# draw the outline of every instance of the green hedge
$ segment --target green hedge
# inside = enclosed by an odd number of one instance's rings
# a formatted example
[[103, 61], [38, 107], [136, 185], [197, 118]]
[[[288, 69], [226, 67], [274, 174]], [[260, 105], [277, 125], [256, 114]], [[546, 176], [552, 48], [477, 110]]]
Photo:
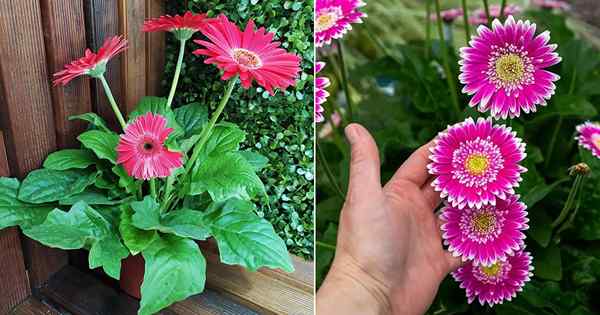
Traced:
[[[269, 31], [276, 33], [275, 39], [282, 42], [282, 47], [303, 57], [302, 72], [295, 88], [290, 88], [285, 92], [279, 91], [272, 97], [260, 87], [247, 90], [236, 89], [226, 108], [225, 119], [234, 122], [247, 132], [246, 147], [250, 147], [269, 158], [269, 165], [258, 174], [266, 185], [270, 199], [270, 208], [265, 205], [260, 210], [259, 214], [270, 220], [279, 234], [286, 242], [291, 253], [310, 259], [313, 257], [314, 205], [313, 122], [313, 78], [312, 74], [314, 54], [312, 29], [313, 1], [245, 0], [193, 0], [167, 2], [168, 14], [178, 14], [188, 10], [208, 13], [211, 17], [222, 13], [243, 28], [251, 17], [258, 26], [263, 26]], [[203, 57], [196, 57], [190, 53], [199, 45], [188, 43], [180, 83], [174, 104], [180, 105], [196, 102], [205, 104], [214, 110], [223, 92], [224, 85], [215, 66], [203, 64]], [[170, 84], [176, 62], [178, 46], [173, 37], [169, 36], [167, 46], [166, 68], [163, 85], [166, 90]]]

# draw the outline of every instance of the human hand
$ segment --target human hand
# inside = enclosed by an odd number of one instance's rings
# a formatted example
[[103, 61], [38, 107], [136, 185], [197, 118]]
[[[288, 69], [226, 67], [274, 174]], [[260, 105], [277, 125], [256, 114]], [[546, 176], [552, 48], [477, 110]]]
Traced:
[[434, 191], [426, 167], [432, 142], [421, 147], [408, 158], [385, 186], [381, 188], [379, 155], [375, 141], [364, 127], [351, 123], [345, 130], [351, 149], [350, 178], [346, 200], [341, 213], [335, 257], [328, 275], [317, 294], [317, 314], [400, 314], [404, 315], [423, 314], [432, 303], [440, 283], [448, 273], [459, 267], [461, 261], [443, 249], [438, 219], [434, 212], [440, 201], [439, 193]]

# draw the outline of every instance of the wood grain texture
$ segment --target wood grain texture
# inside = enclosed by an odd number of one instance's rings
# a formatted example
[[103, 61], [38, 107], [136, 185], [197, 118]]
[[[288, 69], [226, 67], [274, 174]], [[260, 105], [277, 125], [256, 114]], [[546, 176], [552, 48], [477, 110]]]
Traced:
[[[22, 178], [31, 170], [39, 167], [48, 154], [56, 149], [56, 140], [54, 120], [46, 61], [39, 0], [0, 1], [0, 70], [0, 127], [6, 134], [6, 146], [9, 164], [13, 175]], [[46, 281], [50, 276], [67, 263], [67, 257], [65, 252], [47, 248], [27, 238], [23, 243], [23, 249], [32, 287], [37, 287]]]
[[[83, 1], [66, 1], [40, 0], [44, 32], [48, 73], [52, 74], [62, 70], [65, 64], [83, 56], [86, 46], [86, 37], [82, 29], [85, 25], [84, 20]], [[85, 124], [80, 120], [68, 121], [68, 116], [91, 112], [90, 85], [88, 76], [83, 76], [72, 81], [65, 86], [56, 86], [51, 89], [53, 103], [57, 142], [58, 148], [77, 147], [78, 143], [76, 136], [85, 130]]]
[[[136, 315], [140, 302], [107, 285], [93, 276], [89, 273], [84, 273], [68, 265], [53, 277], [46, 286], [39, 291], [40, 297], [68, 312], [79, 315]], [[229, 315], [255, 315], [259, 314], [234, 301], [215, 291], [207, 290], [201, 294], [193, 296], [181, 302], [177, 303], [158, 313], [162, 315], [214, 315], [218, 314]]]
[[13, 309], [10, 313], [12, 315], [64, 315], [50, 306], [45, 304], [34, 297], [30, 297], [22, 303]]
[[10, 176], [10, 172], [6, 150], [6, 148], [4, 140], [4, 134], [0, 129], [0, 176]]
[[[166, 32], [151, 32], [146, 34], [146, 53], [147, 63], [146, 67], [147, 71], [146, 86], [147, 94], [154, 96], [162, 96], [161, 82], [163, 78], [165, 59], [165, 52], [166, 44], [165, 40]], [[165, 15], [165, 7], [164, 0], [146, 0], [146, 18], [157, 17]]]
[[129, 43], [129, 48], [123, 53], [122, 68], [122, 87], [124, 103], [128, 113], [132, 112], [141, 98], [146, 95], [146, 77], [147, 73], [146, 68], [146, 36], [142, 31], [142, 26], [146, 16], [146, 5], [145, 1], [137, 0], [118, 0], [119, 4], [119, 16], [121, 33], [126, 37]]
[[[120, 34], [119, 9], [119, 4], [117, 0], [86, 0], [82, 2], [84, 6], [86, 28], [88, 47], [96, 51], [103, 43], [106, 38]], [[91, 87], [92, 107], [94, 111], [105, 119], [113, 130], [121, 130], [117, 121], [102, 87], [101, 83], [97, 80], [91, 80]], [[123, 56], [123, 52], [111, 60], [107, 65], [107, 69], [105, 76], [111, 88], [114, 97], [119, 105], [122, 112], [125, 113], [126, 108], [123, 102], [123, 93], [121, 81], [122, 76], [121, 71], [121, 63]]]

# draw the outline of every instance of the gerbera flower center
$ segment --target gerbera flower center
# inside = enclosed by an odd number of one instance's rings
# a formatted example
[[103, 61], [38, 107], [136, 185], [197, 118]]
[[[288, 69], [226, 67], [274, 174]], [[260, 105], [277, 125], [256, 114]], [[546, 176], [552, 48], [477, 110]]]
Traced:
[[262, 66], [262, 62], [259, 56], [255, 53], [251, 51], [241, 48], [237, 48], [232, 50], [232, 57], [237, 64], [245, 66], [247, 68], [253, 69], [257, 69]]
[[459, 224], [461, 232], [464, 236], [474, 242], [482, 244], [496, 239], [502, 232], [505, 220], [506, 210], [499, 209], [489, 206], [485, 206], [479, 209], [475, 208], [465, 208], [463, 210]]
[[524, 68], [525, 66], [522, 59], [518, 55], [514, 54], [507, 54], [497, 59], [495, 66], [496, 72], [499, 79], [507, 83], [511, 83], [518, 82], [522, 77], [524, 73]]
[[472, 227], [478, 232], [483, 234], [487, 234], [491, 232], [495, 228], [496, 224], [496, 217], [492, 214], [488, 212], [483, 212], [485, 213], [480, 213], [473, 216], [472, 221]]
[[600, 150], [600, 133], [595, 133], [597, 134], [593, 134], [591, 138], [592, 140], [592, 142], [597, 149]]
[[510, 271], [512, 267], [508, 261], [498, 261], [493, 264], [489, 266], [485, 266], [481, 265], [474, 268], [473, 274], [475, 278], [484, 283], [495, 284], [499, 283], [505, 280], [509, 271]]
[[340, 7], [329, 7], [331, 8], [326, 8], [318, 12], [315, 22], [315, 32], [320, 32], [325, 31], [335, 26], [337, 22], [342, 15], [342, 11]]
[[157, 143], [157, 141], [151, 137], [146, 136], [143, 140], [139, 145], [139, 149], [141, 153], [151, 155], [157, 153], [160, 149], [160, 143]]
[[495, 85], [496, 89], [504, 89], [507, 95], [522, 89], [523, 87], [534, 83], [534, 73], [535, 69], [532, 58], [528, 56], [528, 52], [522, 47], [518, 47], [513, 44], [507, 44], [503, 47], [492, 45], [491, 50], [490, 57], [486, 74], [491, 83]]
[[465, 167], [471, 175], [480, 175], [484, 173], [487, 169], [489, 165], [489, 161], [487, 157], [485, 155], [479, 154], [473, 154], [469, 156], [468, 156], [465, 162]]
[[498, 274], [501, 270], [502, 264], [501, 262], [497, 262], [489, 266], [482, 266], [480, 267], [483, 274], [484, 274], [489, 277], [493, 277], [498, 275]]

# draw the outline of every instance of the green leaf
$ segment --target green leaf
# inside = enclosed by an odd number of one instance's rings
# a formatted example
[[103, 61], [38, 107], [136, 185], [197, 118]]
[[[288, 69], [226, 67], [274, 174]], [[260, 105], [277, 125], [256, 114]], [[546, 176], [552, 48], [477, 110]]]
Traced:
[[19, 183], [17, 179], [12, 178], [0, 177], [0, 230], [9, 227], [19, 225], [22, 227], [26, 227], [42, 223], [46, 218], [49, 212], [53, 210], [53, 207], [44, 205], [34, 205], [21, 202], [17, 199], [17, 195], [19, 187]]
[[598, 112], [594, 106], [584, 97], [573, 95], [556, 95], [552, 101], [552, 105], [540, 110], [540, 112], [532, 119], [531, 123], [540, 121], [549, 117], [559, 115], [565, 117], [569, 117], [590, 118], [598, 114]]
[[143, 283], [141, 289], [142, 298], [138, 315], [149, 315], [154, 314], [175, 302], [183, 300], [192, 295], [200, 293], [204, 290], [206, 275], [206, 262], [197, 245], [194, 241], [172, 236], [165, 236], [154, 241], [143, 253], [145, 261], [145, 270]]
[[136, 255], [144, 250], [154, 241], [158, 238], [158, 233], [155, 231], [148, 231], [136, 228], [132, 222], [132, 216], [135, 214], [130, 205], [122, 205], [121, 210], [119, 229], [122, 238], [126, 246], [130, 251], [132, 255]]
[[239, 154], [241, 154], [254, 168], [255, 172], [257, 172], [261, 170], [267, 166], [269, 162], [268, 158], [258, 153], [251, 151], [240, 151]]
[[239, 264], [253, 271], [261, 267], [280, 268], [288, 272], [294, 272], [294, 267], [284, 242], [277, 234], [270, 223], [264, 219], [257, 216], [254, 212], [254, 204], [237, 199], [231, 199], [223, 203], [214, 203], [207, 211], [204, 220], [209, 227], [218, 244], [221, 261], [227, 264]]
[[530, 236], [539, 244], [543, 247], [547, 247], [550, 242], [552, 234], [552, 219], [548, 215], [543, 209], [538, 209], [529, 211], [530, 221], [530, 228], [525, 232]]
[[265, 192], [264, 186], [254, 171], [254, 167], [241, 155], [238, 153], [229, 152], [221, 155], [214, 156], [210, 156], [193, 172], [190, 194], [195, 195], [208, 191], [214, 201], [221, 201], [236, 197], [242, 199], [248, 199], [252, 196]]
[[84, 202], [79, 202], [71, 207], [70, 211], [66, 212], [59, 209], [54, 209], [43, 223], [39, 225], [24, 229], [23, 232], [29, 237], [38, 241], [47, 246], [68, 250], [73, 249], [78, 249], [90, 246], [90, 251], [89, 262], [90, 268], [96, 268], [102, 266], [105, 272], [110, 276], [119, 280], [120, 274], [121, 260], [129, 255], [127, 249], [121, 244], [110, 223], [98, 212]]
[[569, 178], [564, 178], [555, 182], [550, 185], [546, 185], [545, 183], [541, 183], [535, 186], [525, 193], [522, 197], [521, 201], [525, 203], [529, 207], [527, 208], [532, 208], [536, 203], [543, 199], [558, 186], [563, 183], [569, 180]]
[[92, 130], [86, 132], [79, 135], [78, 140], [87, 148], [92, 150], [99, 158], [108, 160], [115, 164], [117, 159], [117, 153], [116, 148], [119, 142], [119, 137], [116, 133], [107, 132], [96, 130]]
[[217, 125], [216, 125], [202, 150], [200, 154], [199, 161], [203, 161], [209, 156], [216, 156], [239, 150], [240, 143], [244, 141], [246, 134], [234, 124], [228, 123], [222, 123]]
[[125, 189], [128, 193], [132, 194], [136, 192], [141, 185], [141, 181], [137, 181], [132, 177], [128, 175], [126, 171], [122, 165], [117, 165], [112, 168], [113, 173], [114, 173], [119, 177], [119, 181], [118, 182], [119, 186]]
[[178, 123], [182, 128], [184, 133], [184, 138], [188, 138], [196, 134], [200, 133], [203, 127], [208, 121], [208, 116], [207, 107], [202, 105], [199, 103], [190, 103], [192, 104], [185, 105], [174, 110], [175, 118]]
[[69, 120], [83, 120], [89, 122], [92, 126], [93, 127], [106, 132], [112, 132], [108, 127], [106, 123], [103, 118], [94, 113], [86, 113], [79, 115], [71, 116], [70, 115]]
[[81, 170], [70, 170], [60, 171], [45, 169], [39, 169], [31, 172], [24, 180], [19, 190], [18, 197], [21, 201], [38, 204], [55, 201], [83, 192], [85, 188], [93, 184], [98, 174], [97, 172], [92, 173]]
[[537, 277], [544, 279], [556, 281], [560, 281], [562, 278], [562, 270], [561, 255], [560, 248], [554, 245], [543, 248], [539, 248], [539, 250], [535, 251], [535, 263], [534, 261], [535, 270], [534, 272]]
[[59, 205], [73, 205], [79, 201], [83, 201], [90, 205], [114, 205], [118, 204], [122, 202], [121, 200], [111, 200], [106, 196], [104, 192], [96, 190], [86, 190], [86, 191], [63, 198], [59, 200]]
[[132, 202], [131, 205], [135, 212], [132, 218], [132, 222], [135, 227], [144, 230], [156, 230], [165, 233], [173, 234], [178, 236], [191, 238], [199, 240], [204, 240], [209, 237], [209, 232], [203, 221], [203, 213], [198, 211], [187, 209], [173, 211], [161, 216], [160, 206], [151, 196], [146, 196], [142, 202]]
[[64, 170], [76, 168], [80, 169], [84, 169], [91, 165], [96, 164], [96, 159], [94, 155], [88, 150], [73, 149], [67, 149], [51, 153], [46, 159], [43, 166], [48, 169], [57, 170]]
[[183, 130], [175, 118], [175, 114], [171, 108], [167, 106], [167, 99], [165, 98], [151, 96], [147, 96], [142, 98], [135, 108], [135, 110], [128, 115], [129, 121], [132, 121], [138, 117], [143, 115], [149, 112], [163, 116], [167, 121], [167, 127], [174, 129], [173, 133], [169, 135], [169, 138], [175, 138], [183, 134]]

